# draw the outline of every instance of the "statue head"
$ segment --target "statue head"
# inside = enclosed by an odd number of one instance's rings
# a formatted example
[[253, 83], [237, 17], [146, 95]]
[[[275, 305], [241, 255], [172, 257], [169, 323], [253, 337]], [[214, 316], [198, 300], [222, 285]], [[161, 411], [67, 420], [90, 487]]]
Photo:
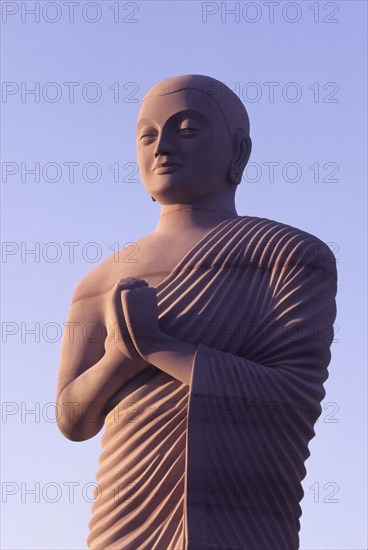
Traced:
[[151, 88], [143, 99], [137, 123], [137, 152], [139, 169], [143, 183], [153, 199], [163, 204], [194, 203], [207, 196], [219, 193], [234, 194], [250, 156], [252, 144], [249, 133], [250, 128], [247, 112], [243, 104], [233, 91], [216, 79], [201, 75], [184, 75], [163, 80]]

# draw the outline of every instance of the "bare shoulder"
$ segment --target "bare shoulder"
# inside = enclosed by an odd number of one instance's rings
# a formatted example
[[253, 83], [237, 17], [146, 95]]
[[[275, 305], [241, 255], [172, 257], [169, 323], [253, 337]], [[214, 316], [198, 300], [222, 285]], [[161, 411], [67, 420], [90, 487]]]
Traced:
[[135, 241], [127, 243], [123, 248], [117, 250], [84, 276], [77, 285], [72, 298], [72, 303], [83, 299], [92, 298], [104, 295], [109, 292], [119, 279], [126, 277], [138, 276], [143, 265], [148, 258], [150, 252], [154, 247], [154, 235], [150, 234]]

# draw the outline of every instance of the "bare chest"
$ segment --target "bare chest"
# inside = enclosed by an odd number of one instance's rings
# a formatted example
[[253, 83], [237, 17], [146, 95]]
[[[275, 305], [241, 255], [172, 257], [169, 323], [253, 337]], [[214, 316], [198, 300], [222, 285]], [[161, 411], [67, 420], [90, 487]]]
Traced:
[[149, 235], [138, 241], [119, 251], [118, 266], [119, 278], [130, 277], [136, 277], [141, 278], [147, 281], [149, 285], [155, 287], [170, 274], [177, 265], [196, 244], [208, 233], [208, 228], [206, 231], [198, 232], [180, 237], [175, 238], [159, 237]]

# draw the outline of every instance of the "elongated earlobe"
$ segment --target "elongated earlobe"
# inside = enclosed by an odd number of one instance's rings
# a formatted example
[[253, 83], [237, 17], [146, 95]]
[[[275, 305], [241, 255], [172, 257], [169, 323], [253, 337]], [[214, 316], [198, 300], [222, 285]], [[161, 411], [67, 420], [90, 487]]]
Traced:
[[250, 136], [245, 134], [242, 130], [237, 133], [235, 140], [235, 153], [234, 158], [231, 163], [228, 174], [229, 179], [230, 183], [235, 185], [239, 185], [241, 181], [243, 172], [249, 160], [252, 148], [252, 142]]

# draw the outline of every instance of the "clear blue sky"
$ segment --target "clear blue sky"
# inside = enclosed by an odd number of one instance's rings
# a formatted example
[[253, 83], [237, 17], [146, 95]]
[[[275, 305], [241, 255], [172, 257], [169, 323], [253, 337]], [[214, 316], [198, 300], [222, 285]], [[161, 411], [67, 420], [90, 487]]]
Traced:
[[2, 199], [3, 278], [2, 295], [3, 350], [2, 385], [3, 414], [2, 419], [2, 549], [85, 549], [92, 491], [100, 452], [100, 434], [88, 442], [74, 443], [62, 438], [54, 422], [53, 409], [62, 331], [73, 290], [80, 278], [114, 250], [154, 229], [160, 206], [151, 202], [136, 172], [135, 125], [141, 99], [150, 87], [163, 78], [188, 73], [210, 74], [238, 92], [249, 112], [254, 147], [249, 168], [237, 192], [237, 213], [274, 219], [305, 230], [331, 244], [339, 264], [338, 316], [323, 413], [316, 427], [317, 437], [311, 442], [302, 505], [301, 550], [354, 550], [366, 548], [366, 328], [365, 315], [366, 291], [366, 191], [365, 182], [366, 124], [366, 2], [353, 0], [338, 2], [234, 2], [120, 2], [107, 0], [95, 2], [27, 2], [2, 2]]

